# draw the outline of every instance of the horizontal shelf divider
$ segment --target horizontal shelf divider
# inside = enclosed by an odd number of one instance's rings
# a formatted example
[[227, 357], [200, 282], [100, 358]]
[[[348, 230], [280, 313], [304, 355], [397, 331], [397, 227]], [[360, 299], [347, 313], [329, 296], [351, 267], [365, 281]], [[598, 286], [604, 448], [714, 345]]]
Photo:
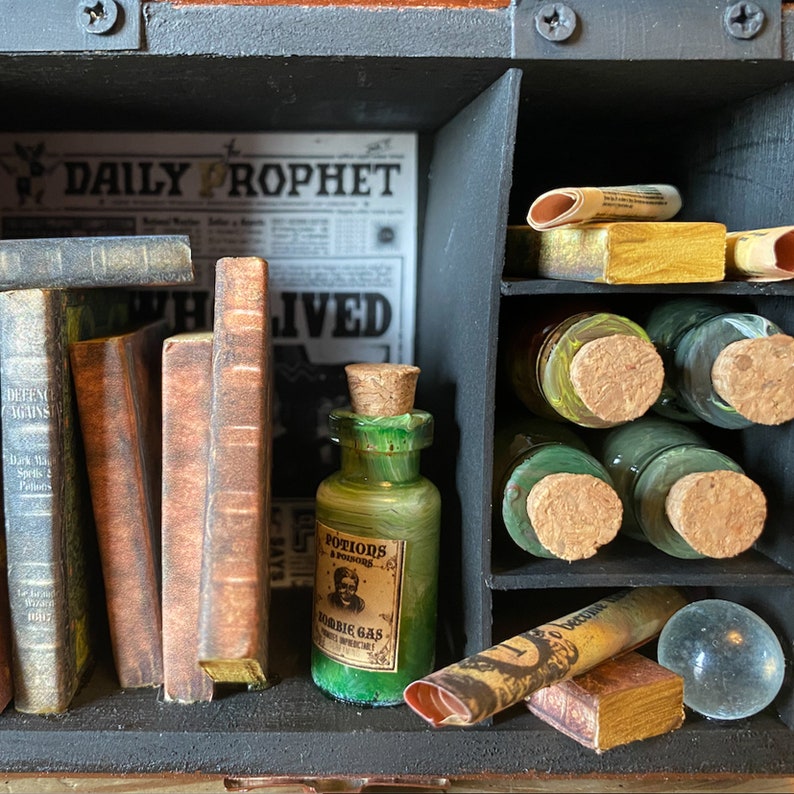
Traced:
[[377, 773], [382, 775], [591, 774], [595, 763], [602, 774], [683, 773], [692, 770], [687, 748], [696, 742], [701, 748], [699, 772], [724, 772], [725, 759], [730, 757], [732, 773], [794, 774], [794, 735], [771, 712], [735, 723], [714, 723], [692, 714], [679, 731], [615, 749], [600, 757], [550, 728], [525, 710], [521, 703], [497, 715], [495, 722], [464, 728], [431, 728], [405, 706], [369, 710], [325, 700], [305, 677], [286, 680], [263, 693], [238, 692], [210, 703], [183, 706], [158, 702], [155, 691], [116, 691], [86, 698], [65, 715], [45, 718], [5, 712], [0, 720], [0, 770], [18, 772], [118, 773], [195, 772], [235, 775], [316, 775], [345, 777]]
[[510, 278], [501, 280], [500, 287], [501, 294], [506, 297], [516, 296], [600, 294], [612, 294], [619, 296], [626, 294], [707, 294], [727, 296], [794, 296], [794, 281], [768, 282], [747, 282], [731, 281], [708, 283], [660, 284], [608, 284], [539, 278], [531, 279]]
[[533, 558], [523, 555], [521, 563], [514, 566], [495, 563], [486, 579], [487, 586], [495, 590], [598, 587], [613, 586], [617, 587], [662, 585], [702, 587], [717, 586], [794, 587], [794, 573], [776, 563], [761, 553], [750, 550], [735, 558], [727, 559], [702, 559], [680, 560], [673, 558], [661, 559], [663, 554], [650, 547], [646, 550], [643, 544], [635, 543], [631, 547], [640, 550], [629, 554], [623, 549], [602, 548], [595, 557], [570, 563], [562, 560]]

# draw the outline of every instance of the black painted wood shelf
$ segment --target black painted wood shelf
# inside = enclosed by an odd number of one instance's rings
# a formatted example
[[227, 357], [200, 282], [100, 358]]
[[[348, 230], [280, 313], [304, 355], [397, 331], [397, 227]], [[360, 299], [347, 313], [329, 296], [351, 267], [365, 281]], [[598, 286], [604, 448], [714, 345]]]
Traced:
[[[677, 561], [627, 540], [579, 565], [534, 559], [499, 548], [499, 527], [492, 517], [492, 442], [499, 407], [497, 371], [502, 315], [595, 294], [627, 312], [646, 308], [662, 296], [706, 294], [748, 302], [794, 333], [793, 285], [714, 284], [617, 287], [502, 277], [506, 225], [524, 223], [530, 200], [551, 187], [666, 182], [677, 185], [685, 198], [680, 220], [715, 220], [737, 230], [794, 223], [794, 17], [786, 4], [757, 0], [766, 24], [753, 38], [735, 38], [724, 28], [722, 7], [694, 2], [616, 0], [579, 8], [580, 26], [568, 42], [548, 42], [534, 28], [535, 3], [510, 3], [500, 8], [201, 5], [141, 1], [139, 47], [115, 51], [98, 35], [74, 51], [48, 50], [46, 24], [34, 53], [24, 48], [27, 21], [8, 15], [0, 29], [0, 93], [4, 131], [106, 130], [127, 131], [390, 130], [417, 131], [420, 145], [420, 213], [416, 359], [423, 372], [416, 401], [436, 417], [436, 441], [423, 461], [445, 496], [439, 665], [566, 613], [620, 587], [671, 584], [738, 601], [761, 613], [782, 639], [791, 666], [794, 635], [794, 427], [756, 428], [721, 437], [760, 481], [770, 501], [770, 523], [756, 549], [733, 561]], [[36, 718], [8, 710], [0, 716], [0, 772], [191, 772], [352, 776], [371, 773], [451, 775], [544, 773], [581, 775], [722, 773], [794, 775], [794, 678], [790, 671], [776, 704], [748, 720], [722, 724], [690, 714], [681, 730], [597, 756], [544, 725], [519, 704], [481, 726], [433, 730], [405, 707], [368, 710], [326, 700], [309, 681], [309, 596], [299, 589], [274, 598], [274, 687], [261, 693], [225, 691], [214, 702], [187, 706], [163, 703], [156, 691], [119, 691], [105, 659], [66, 715]]]

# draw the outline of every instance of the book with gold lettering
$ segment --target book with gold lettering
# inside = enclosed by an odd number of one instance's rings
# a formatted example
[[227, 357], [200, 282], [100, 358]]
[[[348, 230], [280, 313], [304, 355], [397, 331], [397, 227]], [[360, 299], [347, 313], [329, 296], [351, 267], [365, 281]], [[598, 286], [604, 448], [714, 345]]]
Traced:
[[725, 272], [726, 228], [723, 224], [709, 222], [643, 221], [614, 221], [589, 223], [538, 231], [529, 226], [508, 226], [505, 268], [505, 276], [546, 278], [612, 284], [646, 284], [712, 282], [723, 281]]
[[272, 449], [272, 361], [268, 298], [268, 263], [258, 257], [229, 257], [218, 260], [216, 269], [206, 510], [203, 541], [199, 625], [199, 663], [215, 681], [244, 684], [253, 689], [268, 686], [268, 634], [270, 589], [269, 562], [270, 477]]
[[163, 319], [123, 333], [70, 343], [70, 356], [101, 562], [112, 650], [119, 683], [125, 688], [160, 686], [163, 677], [160, 588], [161, 448], [161, 363], [163, 342], [168, 332], [168, 322]]
[[25, 713], [64, 712], [91, 666], [97, 622], [91, 608], [101, 584], [92, 578], [99, 572], [92, 513], [69, 360], [68, 343], [123, 327], [127, 320], [128, 296], [121, 290], [99, 288], [80, 291], [31, 289], [0, 292], [0, 368], [2, 427], [3, 486], [13, 647], [14, 708]]
[[535, 692], [525, 702], [531, 712], [577, 742], [600, 753], [618, 746], [660, 735], [681, 727], [684, 721], [683, 678], [637, 652], [631, 652], [605, 661], [587, 672]]
[[162, 584], [164, 700], [185, 703], [211, 700], [213, 696], [213, 680], [198, 663], [198, 631], [202, 551], [204, 525], [209, 437], [210, 396], [212, 365], [212, 332], [184, 332], [168, 337], [164, 342], [162, 360]]

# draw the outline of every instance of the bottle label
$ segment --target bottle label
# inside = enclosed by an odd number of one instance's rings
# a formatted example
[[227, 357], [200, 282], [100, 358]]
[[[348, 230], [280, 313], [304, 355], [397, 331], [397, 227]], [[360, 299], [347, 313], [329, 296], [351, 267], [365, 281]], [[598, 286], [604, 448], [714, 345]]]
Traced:
[[313, 624], [313, 643], [328, 657], [355, 668], [377, 671], [396, 671], [397, 665], [401, 597], [404, 571], [405, 541], [366, 537], [340, 532], [317, 521], [315, 538], [316, 560]]

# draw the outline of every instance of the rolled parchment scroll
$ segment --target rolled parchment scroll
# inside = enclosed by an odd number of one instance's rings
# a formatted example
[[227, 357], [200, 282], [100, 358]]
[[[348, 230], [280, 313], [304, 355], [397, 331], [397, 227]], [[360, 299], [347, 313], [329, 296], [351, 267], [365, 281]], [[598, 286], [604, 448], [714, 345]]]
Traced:
[[560, 226], [600, 221], [635, 220], [665, 221], [675, 216], [682, 206], [681, 196], [675, 186], [661, 184], [602, 187], [571, 187], [555, 189], [542, 194], [531, 204], [526, 221], [533, 229], [541, 231]]
[[434, 727], [449, 725], [462, 726], [475, 724], [520, 701], [540, 689], [585, 672], [606, 660], [640, 646], [657, 635], [670, 617], [688, 602], [683, 593], [674, 587], [658, 586], [624, 589], [566, 616], [523, 633], [409, 684], [403, 693], [406, 703]]
[[755, 230], [728, 232], [726, 236], [726, 277], [732, 279], [764, 282], [794, 279], [794, 226], [782, 226]]

